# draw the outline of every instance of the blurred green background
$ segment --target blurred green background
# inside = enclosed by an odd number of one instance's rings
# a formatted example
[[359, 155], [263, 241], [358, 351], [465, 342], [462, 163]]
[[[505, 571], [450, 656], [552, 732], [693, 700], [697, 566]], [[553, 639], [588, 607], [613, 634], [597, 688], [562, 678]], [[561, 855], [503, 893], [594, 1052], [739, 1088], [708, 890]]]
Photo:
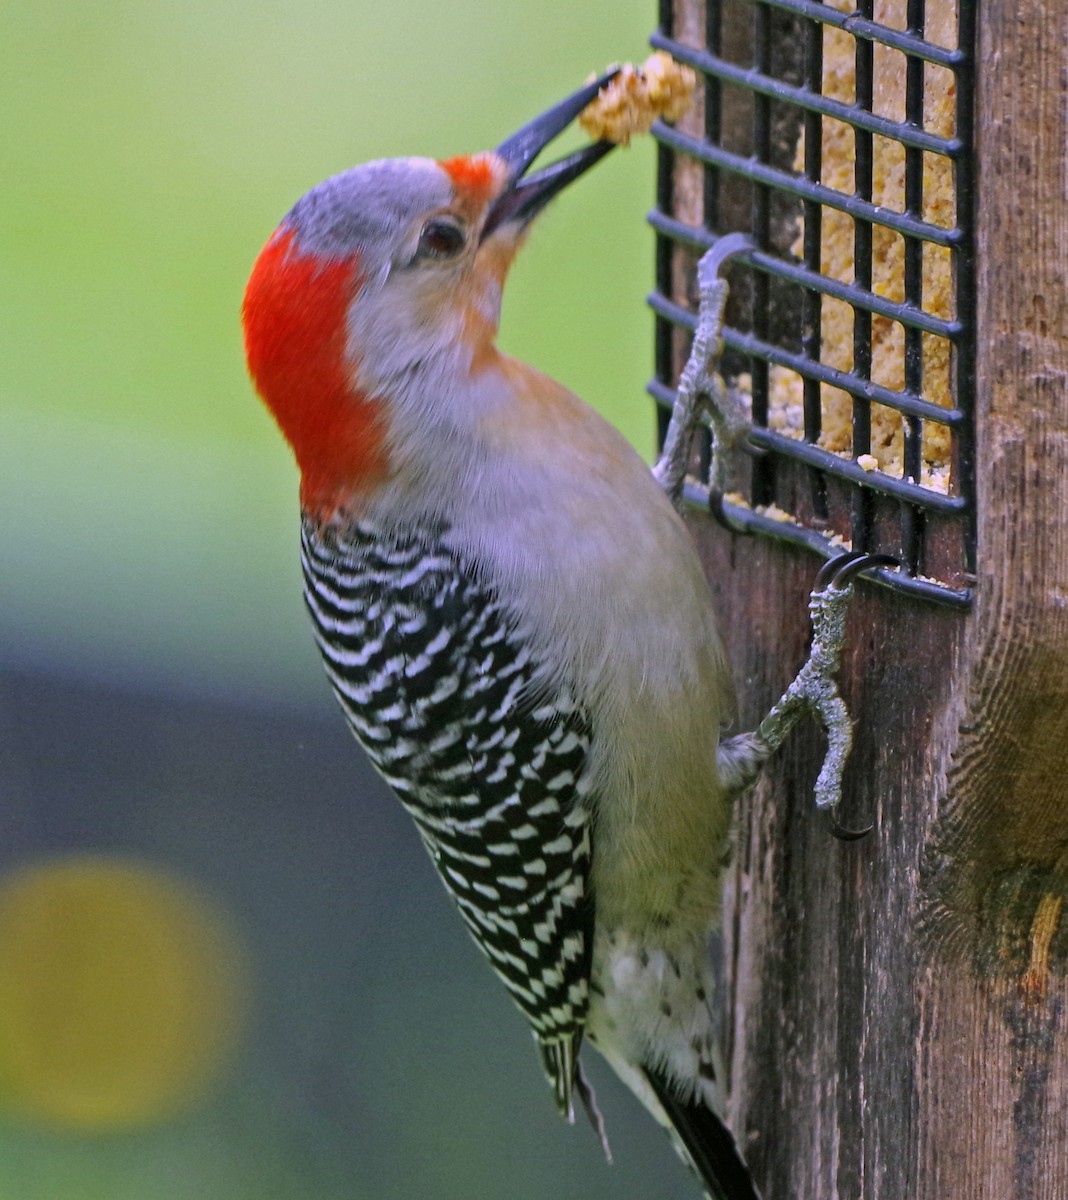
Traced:
[[[0, 197], [0, 511], [5, 512], [0, 630], [13, 655], [191, 687], [297, 699], [320, 687], [308, 660], [295, 563], [295, 473], [286, 448], [247, 386], [237, 317], [245, 278], [262, 243], [298, 196], [326, 176], [366, 158], [413, 153], [443, 156], [489, 147], [612, 59], [644, 57], [654, 5], [521, 0], [506, 5], [403, 3], [109, 3], [6, 5], [0, 49], [0, 104], [4, 113]], [[652, 449], [652, 410], [642, 391], [651, 369], [651, 322], [641, 300], [651, 279], [652, 239], [642, 219], [653, 198], [653, 147], [644, 140], [599, 167], [544, 217], [512, 274], [502, 327], [502, 344], [560, 379], [611, 416], [649, 454]]]
[[[608, 1169], [588, 1128], [570, 1130], [556, 1117], [525, 1026], [463, 932], [404, 815], [370, 774], [329, 699], [300, 602], [295, 473], [287, 450], [246, 383], [237, 319], [244, 281], [259, 248], [296, 197], [323, 177], [367, 157], [416, 153], [441, 156], [488, 147], [612, 60], [644, 57], [655, 5], [516, 0], [506, 5], [224, 2], [78, 4], [5, 5], [0, 45], [0, 886], [0, 1200], [146, 1200], [500, 1198], [692, 1197], [693, 1188], [662, 1136], [604, 1071], [595, 1071], [619, 1163]], [[653, 198], [654, 155], [648, 140], [597, 169], [545, 215], [511, 277], [501, 342], [584, 395], [652, 455], [651, 323], [642, 301], [652, 272], [652, 239], [642, 219]]]

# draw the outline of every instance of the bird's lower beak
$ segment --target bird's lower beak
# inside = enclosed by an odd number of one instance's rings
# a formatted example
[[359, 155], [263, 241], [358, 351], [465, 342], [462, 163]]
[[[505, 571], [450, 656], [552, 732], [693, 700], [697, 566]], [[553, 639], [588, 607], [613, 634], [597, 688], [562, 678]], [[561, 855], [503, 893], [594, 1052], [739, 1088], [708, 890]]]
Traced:
[[505, 222], [515, 222], [523, 227], [558, 193], [602, 158], [614, 147], [614, 143], [603, 141], [588, 145], [528, 176], [524, 174], [541, 151], [572, 122], [619, 71], [613, 69], [532, 120], [498, 146], [495, 153], [506, 163], [509, 173], [506, 187], [490, 208], [482, 232], [483, 238]]

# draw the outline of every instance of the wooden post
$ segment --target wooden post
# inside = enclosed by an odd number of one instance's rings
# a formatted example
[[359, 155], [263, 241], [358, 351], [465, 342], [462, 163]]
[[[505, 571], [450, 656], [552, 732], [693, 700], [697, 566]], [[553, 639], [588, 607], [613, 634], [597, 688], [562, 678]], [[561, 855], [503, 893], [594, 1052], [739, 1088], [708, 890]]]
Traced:
[[[795, 733], [743, 805], [724, 916], [733, 1122], [767, 1200], [1060, 1200], [1068, 1195], [1068, 921], [1062, 908], [1068, 882], [1068, 6], [1053, 0], [1024, 5], [981, 0], [978, 87], [978, 579], [974, 609], [964, 614], [861, 586], [852, 613], [842, 688], [856, 723], [856, 746], [846, 777], [847, 821], [876, 823], [875, 833], [858, 843], [835, 842], [810, 802], [823, 744], [814, 726]], [[740, 699], [739, 728], [752, 728], [801, 663], [807, 635], [805, 602], [816, 564], [810, 556], [758, 538], [732, 537], [699, 515], [693, 521], [728, 634]], [[677, 33], [702, 20], [691, 0], [676, 0]], [[676, 193], [684, 208], [694, 180], [683, 176]]]

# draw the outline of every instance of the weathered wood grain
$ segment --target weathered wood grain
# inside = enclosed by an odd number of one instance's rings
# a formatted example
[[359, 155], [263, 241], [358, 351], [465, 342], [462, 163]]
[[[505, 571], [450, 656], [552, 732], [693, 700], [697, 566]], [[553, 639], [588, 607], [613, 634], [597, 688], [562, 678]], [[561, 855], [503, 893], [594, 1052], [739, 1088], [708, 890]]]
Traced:
[[[876, 833], [860, 843], [835, 843], [810, 805], [822, 739], [811, 725], [796, 733], [739, 812], [737, 847], [724, 905], [733, 1119], [768, 1200], [1064, 1200], [1068, 1195], [1068, 936], [1062, 916], [1068, 880], [1068, 5], [981, 0], [979, 102], [978, 583], [974, 610], [964, 615], [863, 588], [853, 609], [842, 688], [857, 724], [857, 744], [846, 777], [849, 819], [876, 821]], [[700, 515], [692, 521], [727, 631], [739, 695], [739, 728], [752, 727], [801, 663], [807, 636], [805, 601], [816, 563], [805, 555], [754, 538], [732, 537]], [[700, 197], [687, 175], [676, 190], [681, 212], [700, 218]], [[702, 6], [676, 0], [677, 28], [701, 29]]]

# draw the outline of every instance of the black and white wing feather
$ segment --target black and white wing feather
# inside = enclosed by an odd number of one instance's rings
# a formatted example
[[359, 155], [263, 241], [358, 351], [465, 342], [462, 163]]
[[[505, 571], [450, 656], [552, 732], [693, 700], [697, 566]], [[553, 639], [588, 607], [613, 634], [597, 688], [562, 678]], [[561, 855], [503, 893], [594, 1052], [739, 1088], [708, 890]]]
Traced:
[[586, 1017], [593, 933], [590, 812], [584, 801], [584, 774], [591, 733], [588, 716], [565, 685], [548, 694], [534, 684], [537, 666], [516, 634], [514, 616], [486, 584], [443, 543], [439, 530], [420, 538], [393, 536], [363, 525], [324, 531], [306, 519], [301, 527], [305, 596], [330, 681], [353, 731], [413, 819], [470, 932], [533, 1027], [560, 1108], [570, 1115], [573, 1089], [583, 1090], [576, 1059]]

